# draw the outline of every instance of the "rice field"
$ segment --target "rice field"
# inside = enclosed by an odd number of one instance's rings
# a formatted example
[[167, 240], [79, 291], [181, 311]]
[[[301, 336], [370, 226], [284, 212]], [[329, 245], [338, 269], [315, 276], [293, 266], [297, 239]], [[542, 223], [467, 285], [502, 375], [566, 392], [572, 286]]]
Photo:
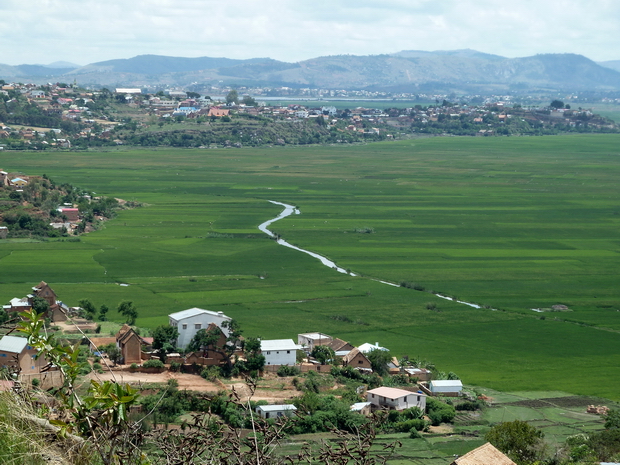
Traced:
[[[116, 150], [100, 152], [0, 153], [0, 167], [6, 171], [48, 175], [57, 182], [68, 182], [101, 194], [142, 202], [144, 207], [123, 211], [102, 229], [82, 237], [80, 242], [16, 242], [0, 239], [0, 301], [27, 294], [40, 279], [49, 282], [63, 301], [75, 306], [81, 297], [114, 308], [122, 300], [133, 300], [139, 311], [138, 325], [148, 328], [167, 322], [167, 314], [194, 306], [221, 311], [239, 320], [247, 335], [269, 338], [295, 338], [298, 332], [321, 331], [356, 343], [378, 342], [398, 356], [406, 354], [432, 360], [444, 371], [455, 371], [466, 383], [504, 390], [555, 390], [620, 399], [615, 387], [620, 381], [620, 299], [619, 294], [620, 156], [618, 135], [575, 135], [531, 138], [431, 138], [343, 147], [286, 147], [209, 150]], [[271, 229], [292, 244], [324, 255], [359, 276], [354, 277], [335, 272], [310, 257], [278, 245], [258, 230], [257, 225], [281, 212], [269, 199], [299, 206], [301, 213], [272, 224]], [[434, 297], [429, 289], [482, 305], [479, 310]], [[374, 279], [408, 284], [409, 288], [387, 286]], [[575, 383], [577, 374], [589, 383]]]

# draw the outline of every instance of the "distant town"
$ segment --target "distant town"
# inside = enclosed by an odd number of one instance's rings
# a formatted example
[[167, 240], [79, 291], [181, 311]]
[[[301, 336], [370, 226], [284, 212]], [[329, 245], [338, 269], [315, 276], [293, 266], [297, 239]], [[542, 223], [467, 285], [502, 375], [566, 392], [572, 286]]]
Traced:
[[535, 96], [518, 98], [504, 95], [469, 96], [419, 94], [301, 88], [248, 88], [212, 87], [213, 97], [195, 92], [171, 89], [149, 92], [142, 88], [86, 89], [74, 84], [59, 83], [44, 85], [5, 82], [0, 79], [0, 149], [16, 150], [83, 149], [90, 147], [127, 145], [152, 147], [163, 146], [203, 148], [278, 145], [337, 144], [427, 136], [456, 135], [480, 137], [522, 135], [545, 135], [573, 132], [618, 132], [619, 127], [614, 121], [596, 114], [585, 102], [583, 96], [571, 94], [542, 104]]

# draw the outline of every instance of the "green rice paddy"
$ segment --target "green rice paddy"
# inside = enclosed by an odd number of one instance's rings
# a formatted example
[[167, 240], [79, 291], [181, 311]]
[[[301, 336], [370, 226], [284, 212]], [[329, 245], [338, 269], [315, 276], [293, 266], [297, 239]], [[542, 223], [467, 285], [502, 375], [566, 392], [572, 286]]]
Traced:
[[[295, 338], [298, 332], [321, 331], [355, 343], [378, 342], [398, 356], [405, 354], [431, 359], [443, 370], [456, 372], [468, 384], [488, 386], [499, 390], [554, 390], [619, 399], [620, 366], [620, 238], [620, 137], [616, 135], [576, 135], [538, 138], [430, 138], [359, 146], [202, 150], [124, 150], [101, 152], [36, 153], [0, 153], [0, 167], [6, 171], [48, 175], [57, 182], [68, 182], [102, 194], [145, 203], [145, 207], [123, 211], [100, 230], [82, 237], [81, 242], [0, 242], [0, 301], [24, 295], [41, 279], [50, 283], [62, 300], [74, 306], [81, 297], [115, 308], [121, 300], [133, 300], [139, 311], [138, 325], [150, 328], [167, 321], [167, 314], [195, 306], [222, 311], [240, 321], [246, 334], [270, 338]], [[361, 276], [349, 277], [322, 266], [317, 260], [278, 245], [256, 229], [259, 223], [276, 216], [282, 210], [268, 199], [297, 205], [302, 212], [273, 224], [271, 229], [293, 244], [324, 255]], [[411, 284], [489, 307], [476, 309], [437, 298], [430, 293], [383, 285], [370, 278]], [[569, 311], [536, 313], [531, 308], [550, 309], [562, 303]], [[437, 309], [426, 309], [429, 302], [437, 303]]]

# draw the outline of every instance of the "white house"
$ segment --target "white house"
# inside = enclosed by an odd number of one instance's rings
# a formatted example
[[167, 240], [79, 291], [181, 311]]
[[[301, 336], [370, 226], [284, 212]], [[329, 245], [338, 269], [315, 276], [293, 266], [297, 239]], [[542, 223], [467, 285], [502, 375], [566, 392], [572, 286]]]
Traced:
[[315, 345], [325, 345], [330, 343], [333, 341], [333, 337], [322, 333], [316, 332], [306, 333], [298, 334], [298, 343], [302, 348], [308, 352], [312, 351]]
[[169, 322], [170, 326], [176, 327], [179, 333], [177, 341], [177, 346], [184, 349], [188, 346], [192, 339], [199, 330], [207, 328], [209, 324], [214, 323], [219, 327], [226, 336], [230, 334], [228, 328], [222, 327], [222, 323], [231, 321], [231, 318], [223, 314], [223, 312], [217, 312], [196, 308], [190, 309], [175, 313], [169, 315]]
[[367, 401], [372, 403], [376, 408], [385, 408], [399, 410], [403, 410], [412, 407], [418, 407], [422, 410], [425, 410], [426, 404], [426, 394], [419, 392], [412, 392], [400, 389], [387, 387], [381, 387], [367, 391]]
[[380, 346], [379, 347], [378, 342], [377, 341], [374, 345], [369, 343], [365, 343], [359, 346], [358, 349], [361, 352], [365, 354], [370, 352], [374, 350], [388, 351], [388, 349]]
[[458, 396], [461, 394], [463, 386], [461, 380], [432, 380], [429, 384], [429, 389], [433, 395]]
[[282, 405], [261, 405], [256, 407], [256, 413], [260, 415], [261, 417], [266, 419], [271, 418], [292, 417], [297, 409], [294, 405], [290, 404], [286, 404]]
[[291, 339], [282, 339], [278, 340], [261, 340], [261, 353], [265, 358], [265, 365], [285, 365], [294, 366], [296, 363], [296, 356], [297, 350], [301, 348]]

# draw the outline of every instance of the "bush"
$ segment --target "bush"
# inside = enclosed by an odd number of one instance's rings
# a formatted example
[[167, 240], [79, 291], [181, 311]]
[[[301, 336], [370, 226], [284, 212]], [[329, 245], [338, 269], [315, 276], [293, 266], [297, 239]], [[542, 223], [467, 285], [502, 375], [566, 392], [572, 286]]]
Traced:
[[431, 421], [433, 426], [437, 426], [443, 423], [447, 423], [452, 422], [455, 416], [456, 412], [454, 406], [449, 405], [431, 397], [427, 398], [427, 412], [428, 416]]
[[277, 370], [277, 375], [281, 377], [292, 376], [296, 376], [300, 374], [301, 372], [299, 368], [295, 366], [291, 366], [283, 365]]
[[422, 419], [413, 419], [411, 420], [402, 421], [394, 424], [394, 430], [398, 432], [408, 432], [414, 429], [418, 431], [422, 431], [428, 428], [428, 422]]
[[409, 438], [413, 439], [417, 439], [422, 438], [422, 436], [418, 430], [414, 428], [412, 428], [410, 432]]
[[130, 369], [137, 369], [138, 367], [139, 366], [135, 363], [133, 363], [130, 365]]
[[169, 370], [175, 372], [180, 372], [182, 364], [179, 362], [178, 362], [172, 361], [169, 366]]
[[216, 366], [213, 366], [209, 367], [204, 367], [200, 373], [200, 376], [212, 382], [216, 381], [216, 380], [222, 376], [222, 372], [220, 368]]
[[164, 363], [160, 360], [156, 359], [152, 359], [147, 361], [143, 364], [144, 369], [145, 368], [162, 368], [164, 367]]

